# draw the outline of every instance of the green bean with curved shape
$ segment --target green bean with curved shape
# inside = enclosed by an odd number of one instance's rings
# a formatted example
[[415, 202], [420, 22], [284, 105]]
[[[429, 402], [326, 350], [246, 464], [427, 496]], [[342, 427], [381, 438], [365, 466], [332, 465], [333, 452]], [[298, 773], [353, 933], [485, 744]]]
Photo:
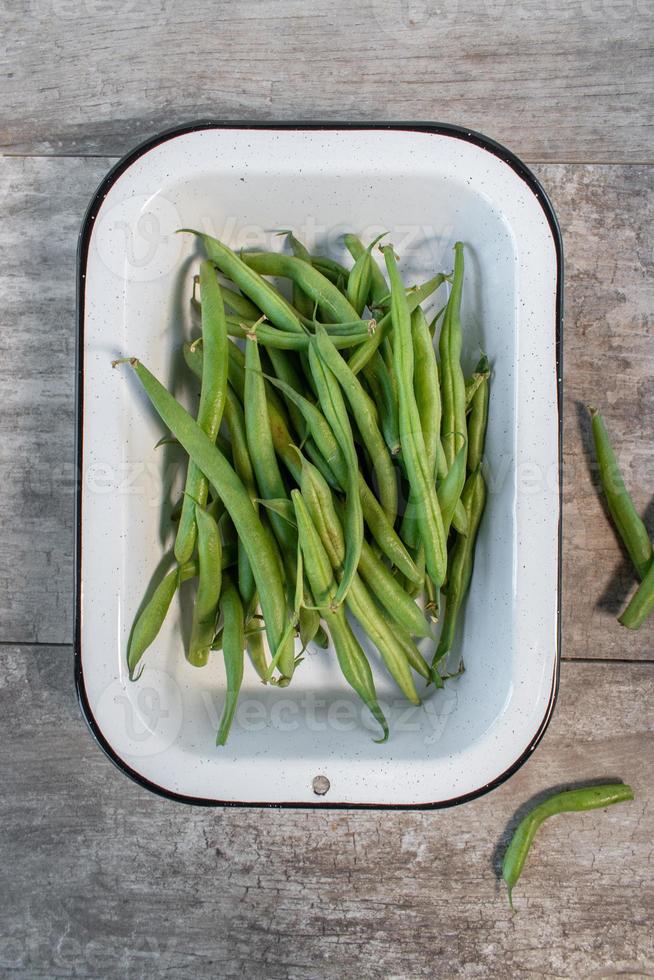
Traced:
[[285, 594], [280, 575], [278, 558], [272, 539], [260, 521], [243, 483], [221, 453], [189, 414], [137, 358], [128, 359], [149, 399], [164, 423], [182, 445], [219, 493], [243, 543], [254, 575], [265, 620], [271, 649], [275, 651], [281, 674], [292, 677], [294, 666], [293, 638], [288, 629]]

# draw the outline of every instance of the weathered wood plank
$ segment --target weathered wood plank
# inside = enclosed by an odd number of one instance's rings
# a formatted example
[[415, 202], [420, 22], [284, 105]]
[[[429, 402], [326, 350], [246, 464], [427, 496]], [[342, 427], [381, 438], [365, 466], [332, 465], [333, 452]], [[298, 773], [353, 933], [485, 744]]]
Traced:
[[[567, 263], [565, 473], [565, 524], [564, 651], [567, 657], [652, 658], [652, 625], [635, 635], [619, 628], [614, 615], [633, 583], [588, 471], [587, 422], [581, 430], [576, 405], [593, 401], [603, 406], [637, 503], [654, 529], [650, 496], [654, 473], [651, 432], [654, 415], [654, 348], [651, 341], [651, 311], [654, 307], [654, 258], [650, 245], [654, 215], [654, 167], [540, 166], [537, 172], [552, 195], [564, 228]], [[0, 174], [0, 196], [4, 202], [5, 220], [0, 226], [2, 322], [0, 369], [4, 411], [0, 415], [0, 464], [5, 478], [0, 503], [3, 531], [0, 541], [0, 639], [7, 641], [69, 642], [72, 635], [72, 493], [75, 237], [87, 200], [112, 161], [75, 159], [5, 159]]]
[[624, 168], [549, 166], [536, 168], [551, 195], [564, 232], [566, 255], [566, 308], [564, 334], [564, 534], [563, 649], [566, 656], [634, 659], [654, 657], [654, 623], [650, 622], [635, 634], [618, 625], [616, 617], [635, 587], [634, 571], [613, 529], [601, 495], [591, 436], [587, 407], [590, 403], [602, 409], [632, 495], [654, 536], [654, 320], [654, 254], [651, 244], [654, 227], [654, 182], [651, 167]]
[[209, 9], [198, 1], [162, 0], [154, 4], [76, 0], [20, 0], [3, 6], [3, 104], [0, 116], [0, 146], [19, 153], [122, 154], [139, 140], [167, 127], [198, 118], [278, 120], [310, 119], [335, 120], [422, 119], [461, 123], [488, 133], [530, 160], [653, 161], [651, 80], [654, 69], [654, 11], [645, 0], [525, 0], [519, 4], [498, 0], [412, 3], [396, 0], [311, 5], [298, 0], [279, 0], [265, 4], [252, 0], [223, 0]]
[[[0, 752], [3, 762], [0, 855], [0, 972], [15, 977], [288, 977], [304, 980], [320, 977], [566, 977], [649, 976], [654, 972], [652, 837], [654, 833], [654, 758], [650, 749], [654, 716], [654, 665], [564, 664], [559, 704], [544, 742], [520, 772], [492, 794], [454, 810], [435, 812], [338, 812], [191, 808], [161, 800], [129, 781], [106, 760], [85, 729], [72, 695], [72, 664], [69, 650], [5, 648], [0, 651]], [[601, 777], [619, 777], [635, 786], [636, 802], [604, 811], [557, 818], [541, 829], [515, 896], [519, 912], [511, 915], [494, 867], [517, 808], [551, 786]]]
[[70, 642], [72, 635], [72, 580], [74, 473], [75, 256], [78, 230], [86, 203], [111, 161], [87, 160], [61, 162], [16, 159], [4, 161], [0, 174], [0, 194], [4, 215], [0, 233], [3, 262], [0, 271], [1, 322], [0, 343], [0, 385], [3, 395], [3, 410], [0, 416], [0, 470], [3, 476], [0, 512], [4, 532], [0, 541], [0, 635], [4, 641]]

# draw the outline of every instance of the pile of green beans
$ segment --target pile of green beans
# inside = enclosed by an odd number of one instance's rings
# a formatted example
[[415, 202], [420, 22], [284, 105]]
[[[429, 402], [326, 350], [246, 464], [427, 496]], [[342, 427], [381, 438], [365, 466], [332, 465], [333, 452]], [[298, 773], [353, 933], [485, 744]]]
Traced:
[[638, 630], [654, 610], [654, 550], [646, 528], [626, 487], [601, 413], [594, 408], [590, 408], [593, 436], [600, 477], [610, 515], [628, 553], [640, 583], [625, 609], [618, 618], [621, 624], [631, 630]]
[[[462, 671], [462, 663], [449, 663], [471, 579], [476, 539], [487, 494], [481, 468], [488, 414], [490, 367], [485, 355], [467, 379], [462, 364], [461, 306], [464, 272], [464, 245], [455, 245], [453, 274], [439, 273], [425, 283], [406, 286], [392, 245], [379, 245], [387, 275], [372, 255], [379, 238], [367, 246], [351, 233], [344, 240], [354, 262], [351, 268], [313, 254], [290, 232], [285, 232], [292, 255], [274, 252], [237, 253], [209, 235], [193, 232], [206, 255], [193, 282], [191, 305], [195, 336], [182, 345], [189, 381], [200, 385], [197, 413], [191, 415], [137, 358], [120, 359], [131, 364], [144, 390], [169, 433], [162, 441], [179, 443], [189, 458], [185, 490], [173, 513], [177, 524], [171, 558], [175, 566], [158, 582], [137, 617], [128, 642], [127, 661], [131, 679], [141, 675], [143, 655], [156, 638], [181, 583], [195, 579], [195, 604], [185, 657], [199, 668], [218, 655], [225, 664], [226, 695], [216, 743], [224, 746], [234, 717], [247, 654], [263, 683], [288, 686], [308, 644], [333, 649], [342, 674], [381, 727], [381, 742], [388, 738], [389, 726], [378, 698], [369, 658], [377, 655], [404, 698], [418, 706], [428, 685], [438, 688]], [[450, 286], [448, 301], [431, 320], [422, 306], [446, 283]], [[290, 301], [274, 282], [288, 279]], [[354, 623], [367, 637], [366, 650], [353, 630]]]

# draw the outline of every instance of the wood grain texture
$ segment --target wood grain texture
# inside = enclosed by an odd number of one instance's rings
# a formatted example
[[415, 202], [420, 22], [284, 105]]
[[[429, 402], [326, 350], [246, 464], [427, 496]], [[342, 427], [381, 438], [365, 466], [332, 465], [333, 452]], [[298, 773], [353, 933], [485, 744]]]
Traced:
[[[654, 665], [563, 664], [560, 701], [545, 739], [530, 761], [503, 788], [466, 806], [439, 812], [346, 812], [192, 808], [162, 800], [135, 785], [111, 765], [86, 731], [73, 698], [71, 651], [4, 647], [0, 652], [0, 752], [3, 769], [0, 852], [0, 972], [16, 978], [85, 977], [211, 977], [314, 978], [367, 977], [642, 977], [654, 975], [653, 893], [654, 769], [651, 740], [654, 717]], [[602, 811], [556, 818], [542, 827], [515, 895], [518, 914], [512, 915], [497, 877], [497, 862], [519, 807], [555, 785], [607, 777], [622, 778], [634, 785], [636, 802]]]
[[0, 172], [0, 195], [4, 219], [0, 224], [0, 239], [3, 261], [0, 270], [0, 385], [3, 395], [3, 410], [0, 416], [0, 471], [2, 478], [0, 513], [4, 532], [0, 539], [0, 638], [6, 642], [70, 642], [72, 635], [72, 571], [75, 470], [74, 461], [75, 257], [78, 232], [84, 210], [94, 189], [109, 166], [109, 161], [88, 160], [62, 161], [6, 159]]
[[[536, 170], [552, 197], [563, 227], [566, 251], [565, 397], [564, 652], [567, 657], [650, 659], [653, 652], [654, 624], [633, 635], [619, 627], [614, 617], [633, 585], [633, 577], [605, 513], [589, 463], [587, 418], [579, 407], [592, 400], [604, 408], [633, 495], [654, 534], [654, 452], [651, 435], [654, 412], [654, 350], [650, 312], [654, 309], [654, 256], [651, 245], [654, 222], [654, 167], [547, 165]], [[0, 467], [4, 480], [0, 504], [4, 534], [0, 538], [0, 641], [65, 643], [72, 639], [73, 478], [75, 237], [90, 196], [113, 160], [6, 158], [0, 176], [0, 195], [7, 219], [0, 226], [3, 263], [0, 272], [2, 311], [0, 374], [5, 408], [0, 417]]]
[[2, 53], [3, 103], [0, 112], [0, 145], [12, 153], [119, 154], [160, 129], [199, 118], [277, 120], [434, 120], [463, 124], [487, 133], [530, 160], [653, 161], [651, 80], [654, 70], [654, 11], [648, 0], [482, 0], [451, 0], [443, 5], [430, 0], [371, 0], [313, 5], [299, 0], [223, 0], [208, 7], [197, 0], [162, 0], [146, 5], [130, 0], [15, 0], [2, 6], [4, 44]]
[[564, 346], [564, 536], [563, 651], [566, 656], [617, 659], [646, 659], [654, 657], [654, 622], [650, 621], [636, 634], [619, 626], [616, 618], [637, 585], [633, 568], [610, 520], [599, 485], [587, 407], [591, 403], [603, 411], [628, 486], [650, 532], [654, 537], [654, 318], [654, 177], [651, 167], [624, 168], [551, 166], [535, 168], [551, 196], [564, 232], [566, 267]]

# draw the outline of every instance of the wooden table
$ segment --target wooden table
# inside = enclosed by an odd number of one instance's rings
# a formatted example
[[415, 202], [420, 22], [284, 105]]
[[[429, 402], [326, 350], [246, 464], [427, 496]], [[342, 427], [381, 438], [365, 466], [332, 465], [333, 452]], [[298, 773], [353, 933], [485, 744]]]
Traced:
[[[299, 0], [225, 0], [212, 6], [193, 0], [15, 0], [3, 6], [2, 204], [0, 457], [2, 462], [0, 561], [0, 752], [2, 756], [0, 902], [0, 975], [15, 977], [533, 977], [654, 977], [653, 887], [654, 784], [654, 623], [629, 636], [614, 620], [634, 580], [598, 496], [584, 405], [590, 400], [603, 406], [635, 499], [654, 531], [654, 195], [654, 13], [648, 0], [450, 0], [446, 3], [388, 0], [313, 5]], [[518, 774], [491, 795], [450, 811], [387, 813], [194, 809], [156, 799], [116, 771], [92, 741], [79, 714], [72, 684], [73, 394], [75, 247], [81, 216], [94, 188], [117, 157], [156, 130], [199, 117], [266, 119], [438, 120], [464, 123], [502, 141], [531, 165], [552, 197], [563, 227], [566, 250], [564, 571], [563, 659], [559, 705], [543, 743]], [[497, 879], [497, 856], [520, 805], [547, 787], [597, 777], [621, 777], [637, 789], [633, 805], [553, 821], [540, 833], [516, 896], [520, 914], [512, 915]]]

